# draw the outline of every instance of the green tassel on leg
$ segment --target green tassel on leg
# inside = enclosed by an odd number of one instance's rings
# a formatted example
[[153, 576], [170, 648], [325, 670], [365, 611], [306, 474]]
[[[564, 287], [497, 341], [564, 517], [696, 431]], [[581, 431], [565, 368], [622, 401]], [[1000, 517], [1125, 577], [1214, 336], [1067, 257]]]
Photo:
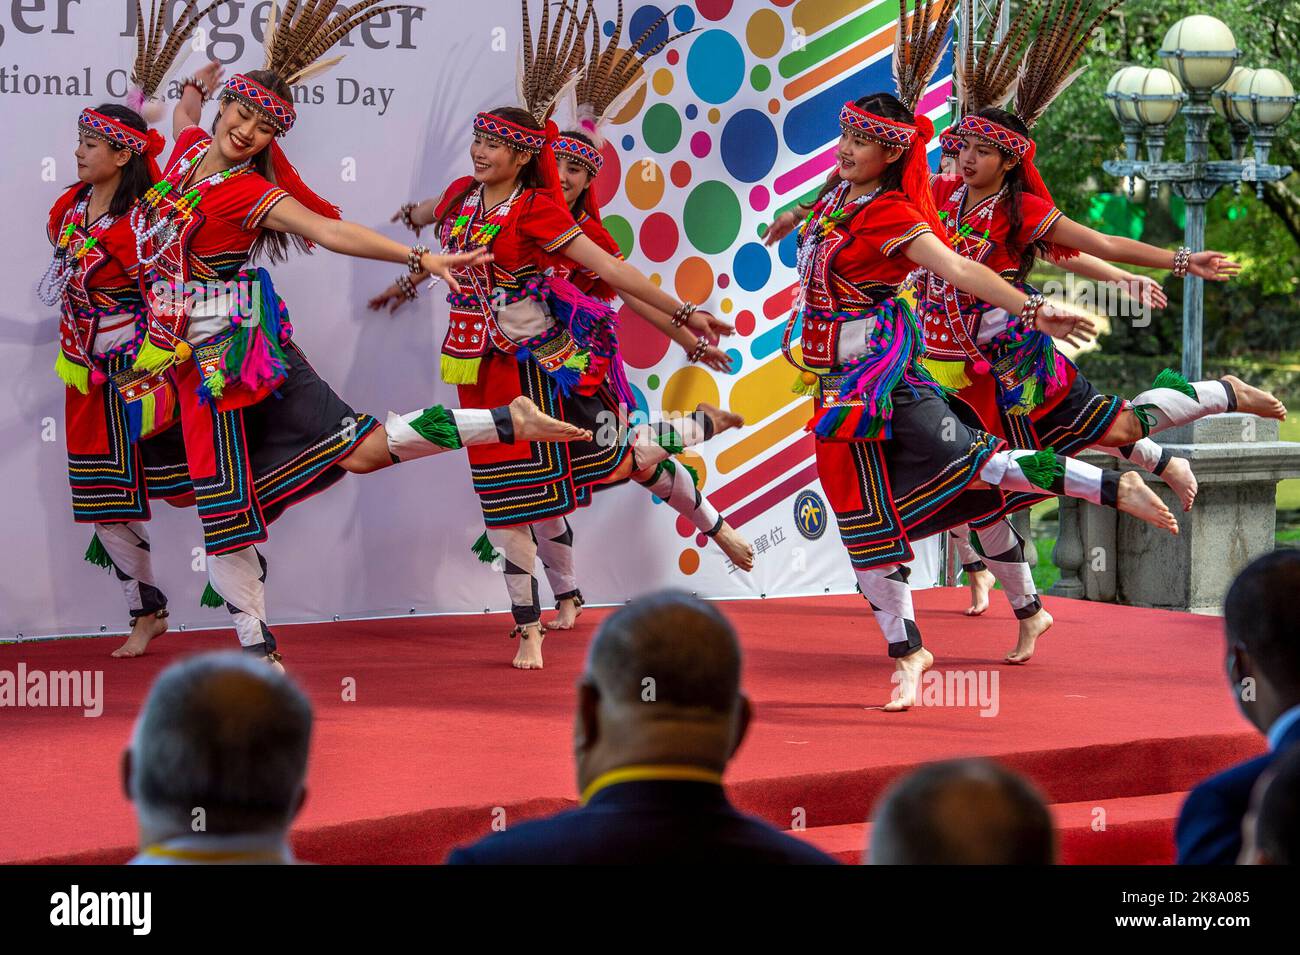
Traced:
[[200, 606], [212, 608], [220, 608], [225, 605], [225, 601], [215, 590], [209, 582], [206, 586], [200, 600]]
[[656, 443], [670, 455], [682, 453], [684, 446], [680, 435], [674, 428], [669, 428], [668, 430], [658, 433], [655, 438]]
[[84, 555], [84, 559], [92, 565], [104, 568], [109, 568], [113, 566], [109, 555], [97, 535], [93, 533], [91, 541]]
[[164, 370], [176, 362], [176, 352], [159, 347], [147, 339], [142, 344], [137, 354], [133, 367], [138, 370], [154, 373]]
[[427, 409], [410, 422], [410, 426], [424, 439], [435, 445], [451, 449], [459, 449], [462, 445], [461, 438], [452, 415], [441, 405], [435, 405]]
[[680, 466], [686, 470], [690, 474], [692, 481], [697, 489], [700, 485], [700, 477], [698, 471], [690, 465], [683, 462], [678, 462]]
[[1016, 458], [1017, 465], [1030, 483], [1046, 490], [1051, 490], [1055, 483], [1064, 477], [1065, 467], [1051, 447], [1034, 453]]
[[1165, 368], [1157, 375], [1152, 384], [1152, 388], [1167, 388], [1178, 391], [1186, 396], [1194, 399], [1198, 397], [1193, 387], [1182, 374], [1169, 368]]
[[485, 531], [473, 544], [471, 549], [481, 562], [490, 564], [496, 559], [496, 550], [490, 541]]
[[58, 376], [67, 386], [75, 389], [84, 395], [88, 394], [90, 370], [85, 366], [77, 364], [68, 359], [61, 350], [56, 357], [55, 371]]

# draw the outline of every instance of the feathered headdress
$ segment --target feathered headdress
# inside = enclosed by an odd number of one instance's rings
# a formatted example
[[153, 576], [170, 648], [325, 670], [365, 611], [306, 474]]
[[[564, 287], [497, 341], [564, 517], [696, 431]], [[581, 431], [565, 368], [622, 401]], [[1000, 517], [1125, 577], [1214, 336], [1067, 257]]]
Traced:
[[902, 184], [905, 194], [916, 206], [937, 237], [945, 238], [947, 233], [938, 215], [929, 184], [929, 169], [925, 148], [934, 134], [933, 122], [924, 114], [916, 114], [916, 109], [937, 68], [943, 53], [948, 26], [959, 0], [916, 0], [914, 11], [909, 17], [906, 0], [899, 0], [899, 12], [892, 68], [898, 99], [906, 109], [914, 114], [913, 123], [892, 119], [870, 112], [850, 101], [842, 107], [840, 117], [841, 128], [853, 134], [890, 146], [902, 147], [904, 151]]
[[[1051, 203], [1053, 199], [1035, 164], [1036, 144], [1032, 138], [975, 113], [990, 106], [1002, 106], [1014, 92], [1016, 114], [1031, 130], [1048, 106], [1078, 78], [1085, 68], [1073, 69], [1098, 26], [1123, 0], [1112, 0], [1097, 13], [1098, 0], [1036, 0], [1023, 9], [1001, 42], [994, 47], [986, 40], [983, 55], [977, 60], [963, 56], [962, 79], [964, 116], [949, 134], [955, 142], [966, 136], [977, 136], [1020, 161], [1027, 191]], [[1048, 253], [1056, 259], [1077, 256], [1077, 250], [1047, 242]], [[1035, 17], [1039, 25], [1032, 40], [1025, 44], [1030, 22]], [[1018, 61], [1013, 81], [1007, 71]]]
[[[403, 3], [380, 5], [383, 0], [361, 0], [336, 11], [336, 0], [285, 0], [283, 9], [273, 0], [267, 18], [264, 43], [265, 57], [262, 69], [271, 73], [288, 85], [304, 81], [330, 68], [343, 59], [343, 54], [324, 61], [320, 59], [353, 29], [372, 18], [394, 10], [419, 8]], [[339, 219], [340, 209], [313, 193], [301, 179], [279, 145], [278, 138], [288, 132], [296, 121], [296, 109], [291, 99], [285, 99], [245, 74], [235, 74], [224, 84], [222, 100], [238, 100], [264, 117], [277, 129], [277, 139], [272, 142], [272, 166], [277, 184], [305, 206], [322, 215]]]
[[[166, 3], [151, 2], [147, 26], [144, 17], [144, 2], [140, 0], [136, 6], [136, 54], [130, 74], [130, 88], [126, 98], [126, 106], [138, 113], [150, 124], [161, 116], [161, 110], [149, 108], [155, 93], [175, 73], [190, 51], [189, 40], [198, 24], [212, 11], [230, 0], [215, 0], [199, 10], [197, 0], [189, 0], [176, 18], [173, 30], [166, 29]], [[165, 138], [156, 130], [140, 131], [106, 114], [87, 108], [79, 115], [79, 130], [145, 157], [152, 182], [162, 178], [157, 159], [165, 145]]]
[[561, 0], [559, 12], [552, 21], [549, 3], [543, 1], [543, 11], [536, 35], [532, 31], [531, 18], [527, 0], [521, 3], [522, 43], [517, 72], [517, 93], [521, 106], [542, 129], [531, 128], [490, 112], [481, 112], [476, 115], [473, 125], [475, 135], [500, 142], [513, 148], [539, 156], [538, 165], [547, 190], [559, 205], [564, 205], [563, 190], [559, 180], [553, 147], [560, 133], [551, 118], [557, 103], [575, 84], [586, 55], [585, 35], [588, 24], [597, 18], [590, 1], [580, 19], [576, 12], [576, 1], [571, 9], [567, 0]]

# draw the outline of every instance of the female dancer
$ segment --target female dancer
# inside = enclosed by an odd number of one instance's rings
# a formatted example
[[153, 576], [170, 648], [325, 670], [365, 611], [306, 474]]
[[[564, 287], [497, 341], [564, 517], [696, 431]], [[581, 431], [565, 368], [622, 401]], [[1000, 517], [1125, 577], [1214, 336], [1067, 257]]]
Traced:
[[[908, 538], [925, 536], [1002, 507], [1003, 493], [1044, 488], [1119, 508], [1176, 533], [1174, 517], [1137, 475], [1119, 477], [1047, 451], [1010, 450], [995, 436], [972, 430], [958, 420], [919, 361], [922, 342], [908, 299], [898, 289], [918, 265], [1020, 316], [1025, 325], [1077, 341], [1093, 332], [1092, 322], [1017, 291], [985, 267], [957, 255], [948, 246], [930, 194], [924, 146], [934, 132], [929, 120], [903, 104], [916, 102], [934, 70], [942, 43], [941, 31], [897, 43], [895, 65], [903, 101], [881, 92], [843, 106], [837, 182], [828, 183], [804, 226], [798, 258], [802, 298], [787, 327], [786, 356], [804, 370], [796, 387], [815, 396], [818, 469], [861, 586], [896, 660], [898, 689], [886, 710], [902, 710], [912, 705], [921, 674], [934, 662], [916, 626], [904, 563], [912, 556]], [[795, 359], [788, 339], [802, 318], [802, 354]], [[921, 31], [928, 22], [928, 2], [915, 15]], [[775, 228], [766, 237], [769, 243], [780, 239]]]
[[350, 408], [316, 374], [292, 339], [287, 313], [265, 269], [243, 270], [244, 262], [264, 252], [274, 261], [284, 257], [291, 242], [302, 248], [314, 242], [339, 253], [396, 262], [440, 276], [457, 288], [451, 269], [485, 261], [483, 250], [448, 256], [431, 255], [425, 247], [409, 248], [345, 220], [301, 181], [276, 142], [296, 121], [290, 83], [319, 71], [314, 62], [352, 28], [383, 10], [368, 5], [328, 17], [330, 3], [291, 5], [268, 29], [266, 69], [233, 76], [225, 85], [211, 136], [197, 126], [205, 90], [187, 85], [173, 118], [177, 141], [164, 175], [132, 213], [142, 288], [149, 306], [149, 328], [134, 365], [139, 371], [175, 381], [191, 478], [204, 528], [210, 586], [204, 602], [227, 605], [243, 649], [279, 666], [280, 654], [265, 620], [266, 563], [254, 546], [267, 538], [267, 526], [290, 506], [338, 482], [345, 472], [366, 473], [406, 460], [459, 447], [524, 438], [566, 441], [588, 433], [543, 415], [528, 402], [502, 402], [454, 413], [438, 407], [388, 418], [387, 426]]
[[[142, 656], [151, 640], [167, 630], [167, 597], [156, 584], [147, 527], [152, 497], [179, 507], [194, 502], [179, 427], [175, 427], [175, 401], [164, 391], [156, 402], [133, 394], [130, 369], [146, 328], [144, 307], [136, 281], [134, 240], [126, 217], [130, 208], [159, 177], [157, 160], [165, 141], [133, 107], [107, 103], [79, 114], [76, 159], [79, 181], [56, 200], [48, 216], [47, 235], [56, 250], [37, 291], [45, 305], [61, 307], [61, 320], [56, 372], [65, 384], [66, 436], [74, 521], [96, 526], [86, 560], [113, 570], [122, 586], [131, 619], [131, 633], [113, 657]], [[137, 11], [137, 29], [142, 38], [132, 72], [134, 87], [128, 100], [140, 108], [166, 79], [179, 48], [188, 40], [199, 18], [182, 16], [170, 35], [153, 18], [146, 28], [142, 11]], [[193, 82], [211, 81], [217, 67], [211, 67]]]
[[[632, 403], [613, 332], [613, 312], [549, 270], [566, 260], [591, 272], [621, 294], [633, 296], [698, 334], [690, 359], [698, 362], [716, 340], [713, 317], [663, 292], [630, 265], [609, 254], [584, 235], [565, 207], [552, 148], [559, 130], [546, 119], [569, 73], [556, 65], [582, 59], [572, 49], [537, 45], [538, 54], [521, 68], [526, 108], [501, 107], [476, 115], [470, 154], [475, 173], [451, 183], [436, 202], [406, 208], [407, 223], [417, 228], [433, 223], [447, 249], [491, 248], [493, 263], [457, 272], [466, 293], [449, 295], [451, 315], [441, 363], [443, 381], [458, 384], [461, 404], [477, 407], [522, 392], [546, 409], [597, 431], [597, 441], [555, 448], [540, 443], [523, 451], [485, 450], [471, 453], [472, 476], [488, 529], [479, 549], [481, 556], [503, 555], [519, 647], [513, 664], [520, 669], [541, 669], [542, 628], [534, 569], [538, 546], [533, 535], [563, 538], [567, 525], [556, 520], [589, 501], [593, 486], [635, 477], [715, 540], [737, 567], [752, 568], [753, 550], [697, 492], [689, 472], [668, 462], [669, 456], [744, 421], [707, 404], [681, 419], [627, 428], [626, 408]], [[371, 301], [377, 308], [414, 289], [395, 285]]]
[[[1218, 252], [1169, 251], [1129, 239], [1102, 234], [1067, 219], [1056, 207], [1032, 160], [1037, 150], [1028, 130], [1077, 74], [1070, 73], [1098, 20], [1080, 30], [1080, 17], [1042, 25], [1019, 67], [1003, 48], [1021, 33], [1012, 28], [999, 46], [971, 56], [963, 73], [963, 99], [973, 108], [952, 131], [959, 142], [958, 177], [933, 179], [934, 200], [960, 254], [984, 263], [1020, 288], [1041, 250], [1070, 269], [1114, 282], [1128, 275], [1097, 259], [1171, 268], [1177, 277], [1190, 272], [1208, 280], [1225, 281], [1241, 268]], [[1067, 455], [1090, 445], [1164, 478], [1190, 510], [1197, 486], [1188, 461], [1170, 456], [1148, 435], [1204, 416], [1234, 410], [1280, 418], [1286, 414], [1281, 402], [1233, 377], [1191, 384], [1169, 369], [1161, 374], [1152, 388], [1130, 401], [1101, 393], [1041, 335], [1008, 329], [1005, 313], [931, 275], [922, 309], [929, 371], [978, 415], [978, 426], [1025, 448], [1053, 447]], [[1040, 603], [1023, 552], [1023, 541], [1002, 515], [989, 515], [974, 524], [983, 560], [967, 545], [960, 548], [964, 565], [984, 564], [992, 574], [971, 573], [974, 613], [987, 606], [988, 575], [1001, 582], [1020, 624], [1018, 642], [1006, 662], [1026, 663], [1053, 620]], [[1029, 506], [1043, 495], [1013, 495], [1003, 514]], [[1018, 116], [996, 107], [1015, 81]], [[1082, 269], [1071, 264], [1075, 249], [1096, 256]]]

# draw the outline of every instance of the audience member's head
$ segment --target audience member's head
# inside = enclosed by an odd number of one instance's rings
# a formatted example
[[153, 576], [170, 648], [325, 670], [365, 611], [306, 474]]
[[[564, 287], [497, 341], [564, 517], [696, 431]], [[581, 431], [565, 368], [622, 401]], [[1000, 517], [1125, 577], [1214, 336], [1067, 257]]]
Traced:
[[1226, 666], [1232, 689], [1245, 716], [1261, 731], [1266, 732], [1278, 716], [1300, 702], [1300, 625], [1296, 621], [1295, 600], [1300, 591], [1300, 549], [1281, 549], [1262, 556], [1248, 565], [1233, 582], [1225, 599], [1224, 614], [1227, 643]]
[[1238, 864], [1280, 865], [1300, 865], [1300, 746], [1292, 746], [1275, 761], [1261, 777], [1253, 790], [1250, 809], [1244, 819], [1242, 828], [1243, 842]]
[[868, 857], [870, 864], [1053, 864], [1055, 855], [1054, 829], [1043, 798], [1027, 780], [983, 758], [940, 762], [924, 766], [893, 785], [883, 796], [872, 827]]
[[309, 701], [291, 681], [263, 662], [238, 652], [197, 655], [163, 670], [146, 699], [122, 765], [127, 796], [136, 804], [142, 847], [180, 836], [286, 832], [305, 799], [305, 778], [313, 717]]
[[599, 775], [615, 768], [636, 764], [680, 764], [706, 767], [721, 772], [745, 735], [750, 716], [749, 702], [740, 691], [741, 652], [736, 634], [724, 616], [707, 603], [680, 591], [665, 591], [634, 600], [608, 617], [594, 637], [580, 683], [575, 725], [575, 751], [580, 791]]

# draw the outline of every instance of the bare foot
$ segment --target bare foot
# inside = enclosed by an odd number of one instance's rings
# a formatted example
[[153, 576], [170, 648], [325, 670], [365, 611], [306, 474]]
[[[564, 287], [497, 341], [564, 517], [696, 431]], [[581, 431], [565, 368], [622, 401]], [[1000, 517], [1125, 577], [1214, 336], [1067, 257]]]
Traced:
[[1022, 664], [1028, 662], [1035, 650], [1036, 640], [1044, 634], [1053, 626], [1054, 619], [1046, 609], [1042, 609], [1032, 617], [1020, 620], [1019, 627], [1018, 643], [1014, 651], [1006, 656], [1004, 663]]
[[908, 655], [898, 659], [896, 665], [896, 687], [890, 701], [882, 708], [887, 712], [901, 712], [916, 704], [916, 694], [922, 674], [934, 665], [934, 657], [929, 651], [923, 647]]
[[540, 623], [518, 626], [514, 632], [519, 638], [518, 650], [511, 664], [516, 668], [528, 670], [533, 669], [543, 669], [543, 661], [541, 648], [544, 638], [545, 630]]
[[132, 658], [144, 655], [149, 644], [153, 639], [166, 632], [168, 628], [165, 620], [166, 614], [164, 610], [161, 617], [155, 613], [135, 618], [130, 635], [124, 644], [110, 655], [116, 658]]
[[282, 656], [277, 652], [273, 652], [262, 658], [270, 667], [279, 673], [284, 674], [285, 669], [282, 663]]
[[1178, 457], [1171, 457], [1160, 477], [1178, 496], [1183, 504], [1185, 512], [1191, 510], [1198, 491], [1198, 483], [1190, 464], [1186, 459]]
[[544, 414], [529, 397], [521, 395], [512, 400], [509, 407], [516, 440], [552, 442], [565, 442], [577, 440], [593, 441], [592, 432]]
[[719, 408], [713, 405], [701, 402], [697, 406], [696, 411], [704, 414], [713, 422], [715, 434], [734, 428], [738, 428], [744, 425], [744, 418], [737, 414]]
[[713, 539], [720, 547], [735, 566], [744, 571], [753, 570], [755, 555], [750, 543], [724, 520], [718, 532], [713, 535]]
[[1270, 393], [1254, 387], [1231, 375], [1225, 375], [1222, 380], [1227, 382], [1235, 393], [1238, 412], [1252, 414], [1262, 417], [1286, 420], [1286, 409], [1282, 402]]
[[966, 571], [971, 594], [971, 605], [964, 613], [968, 616], [974, 616], [981, 615], [986, 612], [989, 606], [989, 595], [997, 580], [989, 570], [985, 569], [974, 571]]
[[583, 610], [575, 598], [566, 598], [557, 602], [557, 615], [551, 624], [547, 625], [547, 630], [571, 630]]
[[1116, 508], [1121, 511], [1133, 515], [1159, 529], [1164, 529], [1175, 535], [1179, 535], [1179, 526], [1175, 517], [1152, 489], [1148, 487], [1137, 472], [1130, 471], [1122, 475], [1119, 481]]

